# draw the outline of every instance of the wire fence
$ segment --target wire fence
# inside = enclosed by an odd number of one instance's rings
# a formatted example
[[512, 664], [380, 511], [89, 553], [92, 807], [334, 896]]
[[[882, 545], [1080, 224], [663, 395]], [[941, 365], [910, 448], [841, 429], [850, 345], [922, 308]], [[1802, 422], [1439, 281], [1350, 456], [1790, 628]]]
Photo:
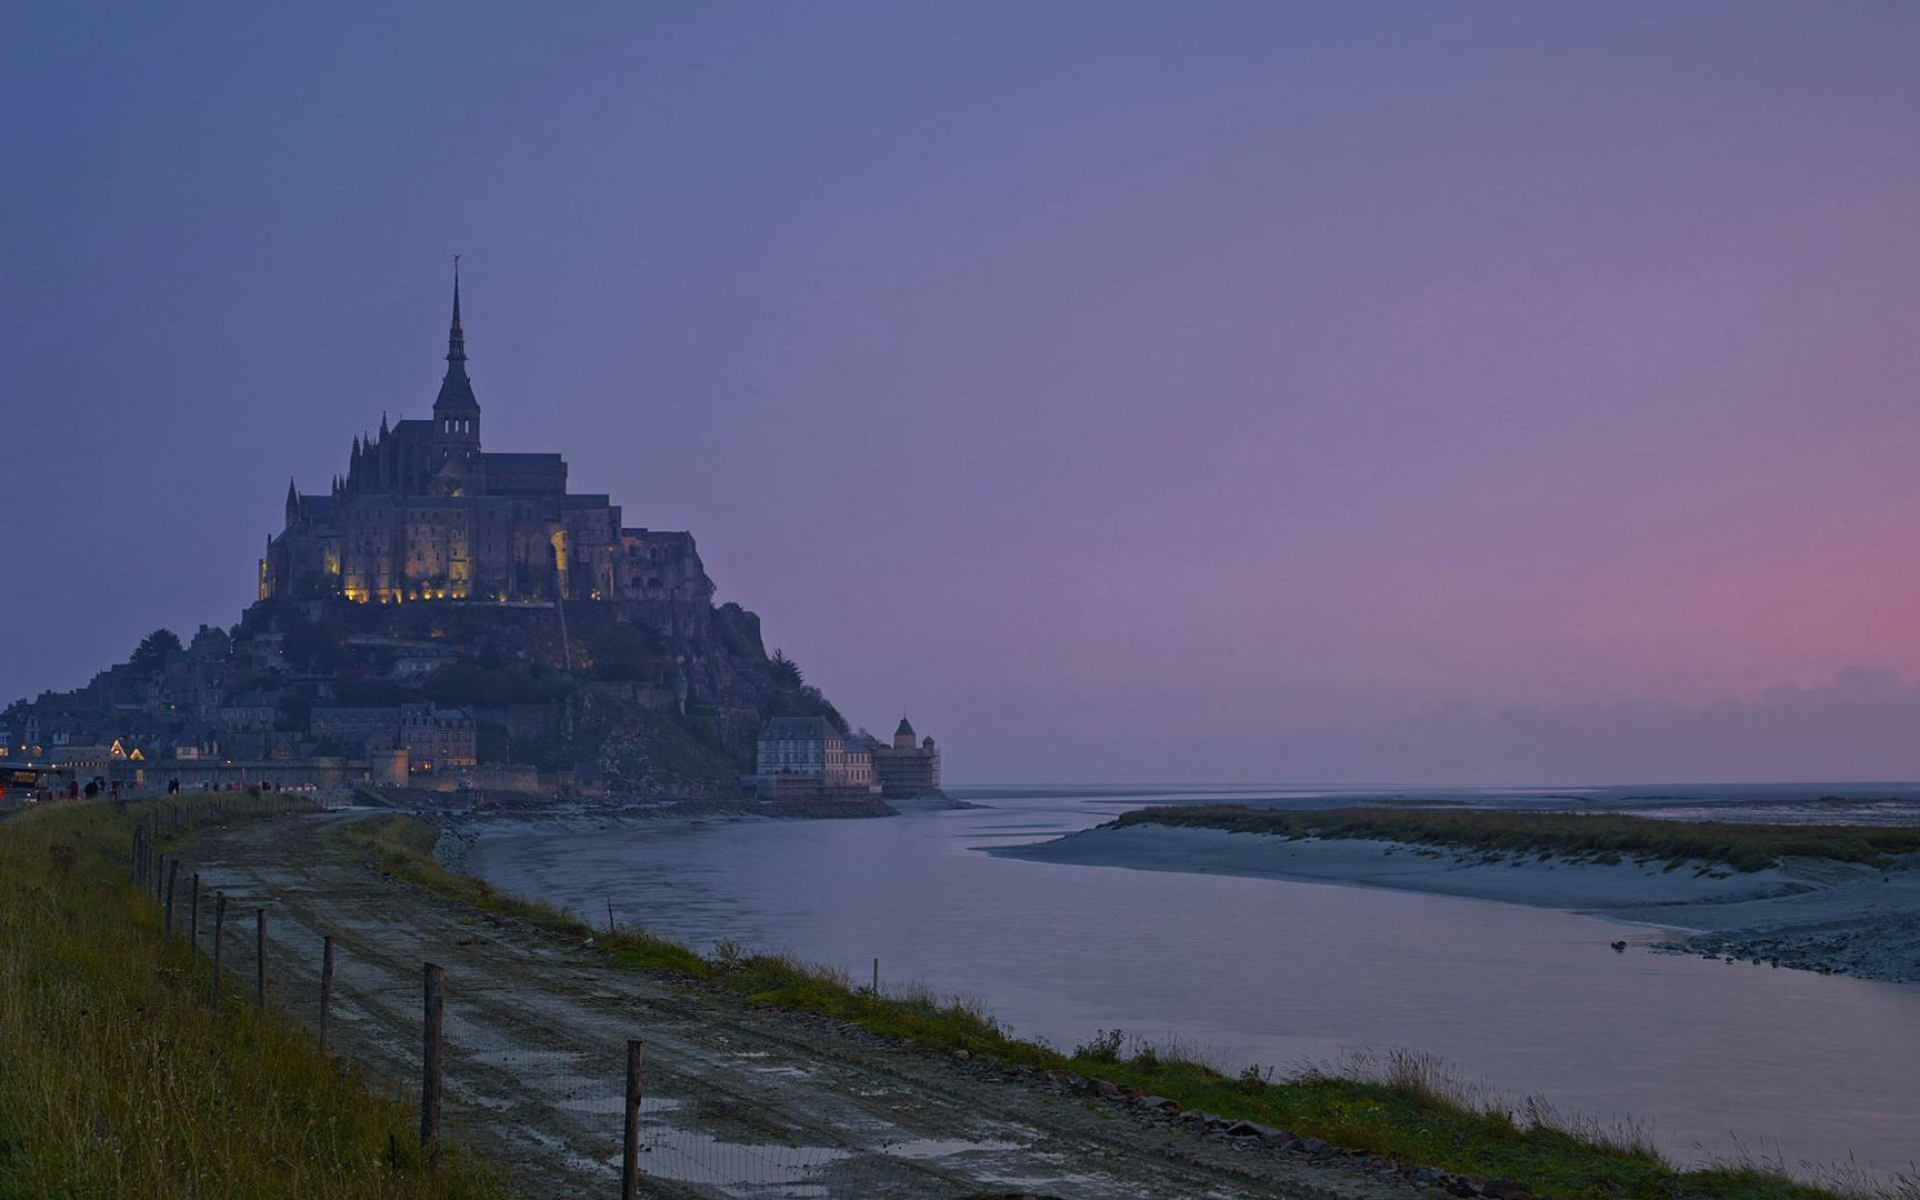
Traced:
[[762, 1106], [706, 1081], [649, 1064], [639, 1028], [588, 1035], [530, 1011], [528, 990], [394, 953], [391, 941], [366, 930], [342, 929], [319, 935], [295, 921], [276, 922], [276, 898], [255, 879], [248, 888], [221, 885], [158, 849], [168, 836], [228, 820], [315, 809], [314, 800], [266, 794], [185, 799], [154, 807], [136, 830], [129, 867], [133, 880], [154, 896], [167, 936], [187, 938], [210, 1004], [275, 1009], [308, 1025], [325, 1049], [382, 1062], [394, 1076], [418, 1080], [421, 1146], [432, 1159], [445, 1139], [495, 1144], [521, 1165], [534, 1161], [577, 1194], [638, 1196], [641, 1180], [671, 1181], [676, 1191], [731, 1196], [826, 1194], [838, 1194], [877, 1167], [822, 1134], [769, 1116]]

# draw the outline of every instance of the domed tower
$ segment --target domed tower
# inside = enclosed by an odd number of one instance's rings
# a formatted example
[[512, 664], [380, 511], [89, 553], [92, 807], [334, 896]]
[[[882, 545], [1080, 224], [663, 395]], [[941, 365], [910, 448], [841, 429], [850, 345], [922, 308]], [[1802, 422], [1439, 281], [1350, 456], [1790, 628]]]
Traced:
[[884, 797], [896, 799], [911, 799], [937, 790], [939, 786], [939, 752], [931, 736], [919, 744], [912, 724], [903, 715], [889, 746], [878, 746], [872, 751], [875, 775], [881, 785]]

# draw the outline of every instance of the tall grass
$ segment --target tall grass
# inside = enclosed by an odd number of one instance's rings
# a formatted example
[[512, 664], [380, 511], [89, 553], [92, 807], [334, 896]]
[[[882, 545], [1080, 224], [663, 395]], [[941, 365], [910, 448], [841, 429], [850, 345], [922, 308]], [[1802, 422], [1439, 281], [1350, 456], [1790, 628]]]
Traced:
[[[1357, 1055], [1280, 1079], [1256, 1066], [1231, 1076], [1202, 1048], [1176, 1039], [1150, 1043], [1111, 1030], [1068, 1052], [1016, 1038], [978, 1003], [914, 988], [880, 994], [856, 985], [840, 970], [722, 942], [709, 957], [639, 928], [594, 931], [586, 922], [445, 870], [431, 855], [437, 831], [408, 817], [385, 817], [358, 822], [339, 835], [389, 874], [496, 914], [526, 917], [543, 930], [591, 941], [614, 966], [663, 971], [692, 985], [721, 988], [761, 1005], [828, 1015], [876, 1033], [909, 1040], [933, 1049], [1096, 1078], [1217, 1115], [1270, 1125], [1409, 1164], [1521, 1181], [1536, 1192], [1574, 1200], [1835, 1200], [1841, 1192], [1798, 1181], [1779, 1168], [1750, 1163], [1705, 1170], [1679, 1170], [1655, 1153], [1640, 1129], [1565, 1116], [1539, 1098], [1506, 1099], [1459, 1081], [1436, 1060], [1415, 1054]], [[1872, 1194], [1880, 1188], [1862, 1176], [1848, 1194]], [[1903, 1200], [1920, 1200], [1909, 1186], [1885, 1190]]]
[[1511, 1096], [1460, 1076], [1450, 1065], [1435, 1056], [1403, 1048], [1384, 1051], [1348, 1050], [1329, 1063], [1304, 1064], [1297, 1078], [1320, 1081], [1351, 1082], [1380, 1085], [1439, 1107], [1490, 1119], [1523, 1130], [1543, 1129], [1569, 1135], [1581, 1142], [1635, 1160], [1657, 1160], [1660, 1155], [1647, 1129], [1640, 1123], [1624, 1119], [1607, 1122], [1588, 1116], [1564, 1113], [1539, 1094]]
[[118, 813], [104, 803], [47, 805], [0, 821], [0, 1197], [195, 1197], [201, 1200], [255, 1200], [266, 1197], [480, 1200], [505, 1194], [488, 1172], [453, 1153], [436, 1173], [425, 1168], [415, 1146], [412, 1108], [320, 1052], [299, 1028], [232, 995], [209, 1004], [206, 972], [181, 941], [163, 939], [157, 905], [124, 879], [133, 828], [145, 806]]
[[1671, 869], [1696, 861], [1752, 872], [1776, 866], [1783, 857], [1808, 857], [1881, 866], [1899, 855], [1920, 852], [1920, 828], [1750, 824], [1668, 821], [1627, 815], [1424, 809], [1355, 808], [1292, 811], [1233, 805], [1152, 806], [1123, 814], [1106, 827], [1153, 825], [1206, 828], [1298, 838], [1369, 839], [1458, 848], [1493, 854], [1531, 854], [1616, 863], [1627, 859], [1664, 863]]

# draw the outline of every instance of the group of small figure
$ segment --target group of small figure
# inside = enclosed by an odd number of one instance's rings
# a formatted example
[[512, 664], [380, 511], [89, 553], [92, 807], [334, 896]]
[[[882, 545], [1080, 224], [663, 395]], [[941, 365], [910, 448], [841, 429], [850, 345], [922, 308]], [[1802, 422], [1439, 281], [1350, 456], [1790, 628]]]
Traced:
[[[117, 804], [124, 803], [121, 781], [95, 777], [83, 786], [76, 781], [70, 781], [68, 787], [69, 799], [76, 799], [83, 795], [90, 800], [105, 794]], [[165, 786], [165, 793], [170, 796], [180, 795], [182, 788], [181, 780], [176, 777], [168, 780]], [[248, 792], [256, 795], [263, 791], [277, 790], [271, 782], [245, 786]], [[211, 788], [207, 790], [240, 790], [242, 785], [229, 783], [223, 788]]]
[[[130, 784], [123, 789], [123, 781], [116, 779], [110, 780], [103, 776], [96, 776], [83, 783], [76, 779], [68, 781], [65, 791], [69, 800], [107, 798], [122, 807], [131, 798], [134, 790]], [[209, 784], [202, 787], [206, 791], [232, 791], [243, 790], [254, 796], [281, 789], [272, 782], [263, 782], [252, 784], [227, 783], [222, 787]], [[176, 796], [183, 792], [180, 778], [170, 778], [164, 786], [165, 795]], [[36, 795], [41, 799], [58, 798], [61, 792], [56, 788], [51, 791], [28, 792], [29, 799]]]

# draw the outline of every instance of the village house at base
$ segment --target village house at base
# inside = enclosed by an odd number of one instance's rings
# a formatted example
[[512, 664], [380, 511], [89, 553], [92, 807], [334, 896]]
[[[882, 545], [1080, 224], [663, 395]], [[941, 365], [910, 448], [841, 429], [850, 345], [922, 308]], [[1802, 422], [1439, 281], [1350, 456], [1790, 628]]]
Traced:
[[757, 772], [743, 780], [763, 799], [805, 798], [827, 796], [881, 795], [889, 799], [905, 799], [939, 791], [940, 782], [940, 754], [932, 736], [916, 745], [916, 733], [904, 715], [889, 746], [863, 733], [843, 735], [824, 717], [780, 717], [768, 721], [758, 741]]

